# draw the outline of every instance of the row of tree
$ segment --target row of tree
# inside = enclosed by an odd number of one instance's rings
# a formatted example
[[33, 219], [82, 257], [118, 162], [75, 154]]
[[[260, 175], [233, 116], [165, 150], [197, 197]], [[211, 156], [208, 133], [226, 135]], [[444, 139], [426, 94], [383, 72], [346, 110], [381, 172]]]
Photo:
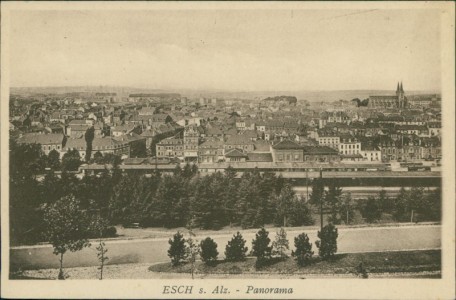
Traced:
[[[190, 237], [186, 240], [181, 232], [177, 232], [169, 242], [170, 246], [168, 252], [172, 265], [176, 266], [184, 262], [191, 263], [193, 273], [194, 264], [198, 254], [206, 265], [213, 265], [217, 263], [218, 256], [217, 243], [209, 237], [203, 240], [199, 243], [195, 241], [192, 231], [190, 231]], [[289, 243], [286, 232], [282, 227], [276, 234], [275, 240], [272, 243], [267, 230], [263, 226], [256, 234], [255, 239], [252, 240], [252, 248], [250, 255], [257, 257], [256, 266], [261, 267], [266, 265], [275, 259], [283, 260], [288, 258]], [[327, 260], [333, 257], [337, 251], [337, 247], [338, 229], [332, 224], [328, 224], [320, 231], [318, 231], [319, 240], [315, 242], [319, 250], [319, 255], [323, 260]], [[225, 261], [230, 262], [236, 262], [245, 260], [247, 256], [248, 248], [245, 240], [240, 232], [237, 232], [227, 244], [225, 248]], [[304, 232], [294, 238], [295, 249], [291, 254], [300, 266], [305, 266], [311, 263], [312, 257], [314, 253], [309, 238]]]
[[[360, 211], [367, 222], [376, 222], [385, 213], [389, 213], [398, 221], [440, 221], [441, 199], [440, 189], [426, 193], [422, 188], [402, 189], [397, 197], [389, 199], [384, 191], [380, 192], [379, 196], [370, 198], [366, 201], [356, 202], [352, 200], [349, 193], [343, 193], [341, 188], [334, 183], [325, 189], [321, 179], [312, 180], [312, 192], [308, 202], [297, 196], [290, 185], [281, 177], [269, 172], [260, 173], [256, 170], [245, 172], [239, 179], [237, 173], [229, 167], [225, 172], [202, 176], [195, 165], [177, 166], [173, 175], [163, 175], [157, 172], [148, 177], [137, 172], [122, 174], [118, 168], [119, 158], [114, 155], [98, 156], [95, 152], [94, 159], [108, 159], [113, 165], [112, 169], [103, 171], [96, 176], [84, 176], [81, 180], [64, 168], [60, 176], [51, 171], [38, 181], [36, 176], [44, 173], [43, 153], [39, 145], [18, 145], [12, 142], [10, 154], [10, 188], [11, 240], [14, 244], [33, 243], [43, 240], [44, 224], [43, 205], [51, 204], [64, 197], [72, 195], [80, 201], [81, 209], [102, 211], [111, 225], [137, 223], [144, 227], [153, 226], [172, 228], [186, 226], [191, 223], [196, 227], [204, 229], [217, 229], [229, 225], [238, 225], [244, 228], [258, 228], [271, 223], [277, 226], [300, 226], [313, 224], [312, 211], [319, 211], [321, 201], [330, 224], [353, 223], [356, 209]], [[67, 164], [71, 156], [69, 151], [63, 159]]]
[[440, 188], [426, 191], [423, 187], [413, 187], [408, 190], [402, 187], [397, 197], [388, 197], [386, 191], [382, 189], [376, 196], [371, 196], [364, 200], [353, 201], [350, 193], [344, 193], [335, 180], [330, 185], [325, 187], [322, 180], [318, 178], [312, 181], [312, 192], [309, 198], [309, 202], [316, 207], [321, 206], [323, 210], [328, 216], [326, 221], [336, 224], [350, 224], [354, 221], [356, 209], [360, 212], [363, 218], [369, 223], [373, 223], [381, 220], [383, 214], [390, 214], [394, 220], [400, 222], [410, 221], [414, 222], [423, 221], [441, 221], [441, 209], [442, 197]]
[[238, 179], [233, 169], [229, 168], [223, 173], [216, 173], [204, 176], [199, 175], [196, 168], [186, 165], [183, 169], [177, 168], [173, 175], [155, 175], [148, 177], [131, 174], [123, 176], [114, 188], [110, 199], [109, 208], [113, 222], [118, 223], [138, 222], [143, 226], [162, 226], [170, 228], [185, 226], [191, 223], [196, 227], [203, 229], [218, 229], [228, 225], [239, 225], [245, 228], [260, 227], [273, 221], [276, 225], [292, 226], [309, 225], [313, 224], [310, 209], [303, 200], [297, 197], [290, 185], [281, 178], [272, 173], [246, 172]]
[[[44, 173], [44, 165], [39, 163], [44, 156], [39, 146], [33, 145], [13, 145], [10, 157], [10, 194], [11, 234], [13, 243], [34, 243], [43, 239], [44, 225], [43, 207], [47, 204], [51, 204], [64, 197], [72, 195], [80, 201], [81, 209], [95, 209], [103, 212], [111, 224], [126, 224], [137, 223], [144, 227], [155, 226], [172, 228], [186, 226], [191, 222], [194, 226], [204, 229], [218, 229], [227, 225], [239, 225], [245, 228], [260, 227], [271, 222], [281, 226], [296, 226], [313, 224], [310, 207], [301, 198], [297, 197], [292, 188], [283, 178], [277, 177], [274, 173], [246, 172], [238, 179], [235, 170], [228, 168], [225, 172], [202, 176], [198, 173], [197, 165], [186, 165], [182, 168], [177, 166], [173, 175], [163, 175], [157, 172], [149, 176], [135, 172], [122, 174], [115, 164], [112, 169], [103, 171], [96, 176], [88, 175], [80, 179], [65, 170], [58, 176], [51, 171], [38, 181], [37, 175]], [[64, 161], [68, 161], [68, 157], [64, 155]]]
[[368, 223], [379, 221], [384, 213], [391, 214], [395, 221], [406, 222], [441, 221], [441, 211], [442, 197], [440, 188], [430, 191], [426, 193], [424, 188], [420, 187], [414, 187], [410, 189], [401, 188], [398, 195], [394, 198], [388, 197], [384, 190], [380, 191], [377, 197], [369, 197], [361, 207], [361, 213]]

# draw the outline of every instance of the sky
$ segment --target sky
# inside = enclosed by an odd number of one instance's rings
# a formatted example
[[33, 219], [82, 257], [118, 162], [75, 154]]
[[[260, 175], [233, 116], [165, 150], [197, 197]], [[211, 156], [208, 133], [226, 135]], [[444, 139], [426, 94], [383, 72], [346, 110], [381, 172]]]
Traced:
[[10, 85], [14, 87], [104, 85], [165, 89], [203, 89], [236, 91], [394, 89], [397, 82], [402, 80], [407, 90], [440, 90], [440, 16], [438, 11], [432, 10], [219, 10], [170, 10], [124, 11], [94, 10], [48, 11], [20, 10], [11, 12], [10, 35]]

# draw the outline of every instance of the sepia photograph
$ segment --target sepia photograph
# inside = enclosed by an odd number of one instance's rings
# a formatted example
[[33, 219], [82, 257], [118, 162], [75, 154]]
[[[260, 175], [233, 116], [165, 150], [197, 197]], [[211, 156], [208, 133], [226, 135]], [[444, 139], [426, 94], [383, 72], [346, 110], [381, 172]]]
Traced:
[[[454, 122], [454, 3], [450, 2], [356, 2], [273, 2], [257, 3], [212, 2], [52, 3], [2, 2], [1, 150], [2, 180], [2, 283], [6, 297], [59, 298], [133, 297], [138, 298], [402, 298], [449, 299], [454, 297]], [[355, 289], [347, 291], [348, 281]]]

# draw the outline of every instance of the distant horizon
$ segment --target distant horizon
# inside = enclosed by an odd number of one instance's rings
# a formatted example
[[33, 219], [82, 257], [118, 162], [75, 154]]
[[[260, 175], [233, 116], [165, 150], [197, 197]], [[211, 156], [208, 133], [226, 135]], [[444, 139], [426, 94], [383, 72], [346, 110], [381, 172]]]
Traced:
[[[217, 92], [240, 93], [255, 93], [264, 92], [269, 93], [286, 92], [290, 93], [297, 92], [322, 92], [345, 91], [387, 91], [394, 92], [397, 90], [394, 88], [389, 89], [381, 88], [368, 88], [346, 89], [302, 89], [288, 90], [284, 89], [270, 90], [254, 90], [230, 89], [208, 88], [153, 88], [136, 86], [116, 85], [56, 85], [52, 86], [10, 86], [9, 89], [53, 89], [62, 88], [60, 89], [68, 88], [72, 89], [81, 88], [91, 88], [93, 89], [100, 88], [127, 89], [153, 90], [160, 91], [192, 91], [199, 92], [197, 91]], [[409, 91], [416, 92], [440, 92], [440, 89], [413, 89], [409, 90], [404, 88], [405, 92]]]

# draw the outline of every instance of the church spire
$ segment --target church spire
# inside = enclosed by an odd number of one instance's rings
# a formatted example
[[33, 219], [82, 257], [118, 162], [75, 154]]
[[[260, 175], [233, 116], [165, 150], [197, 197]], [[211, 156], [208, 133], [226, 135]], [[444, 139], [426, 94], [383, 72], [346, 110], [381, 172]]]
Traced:
[[403, 87], [402, 81], [401, 80], [400, 88], [401, 92], [404, 92]]
[[396, 89], [397, 93], [400, 89], [400, 86], [398, 81], [397, 86], [397, 91]]

